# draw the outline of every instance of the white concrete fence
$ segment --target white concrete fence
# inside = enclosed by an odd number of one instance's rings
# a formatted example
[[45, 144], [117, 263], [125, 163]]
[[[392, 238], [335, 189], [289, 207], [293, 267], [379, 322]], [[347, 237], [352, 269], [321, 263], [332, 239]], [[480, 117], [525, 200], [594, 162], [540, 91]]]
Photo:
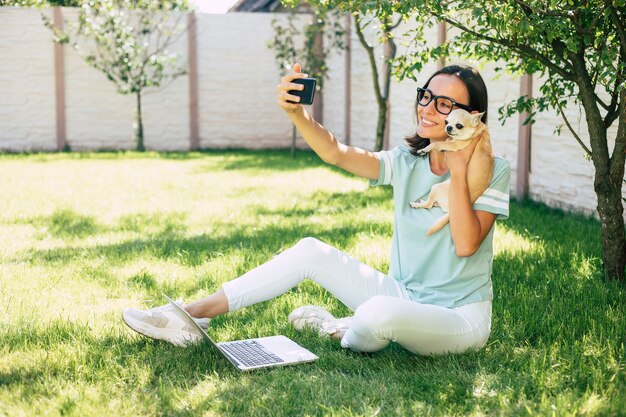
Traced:
[[[186, 35], [172, 48], [192, 64], [190, 75], [181, 77], [162, 89], [145, 94], [143, 102], [145, 146], [148, 150], [173, 150], [237, 148], [260, 149], [289, 147], [291, 142], [291, 123], [275, 103], [275, 87], [280, 77], [272, 51], [265, 45], [273, 36], [272, 19], [287, 19], [286, 15], [258, 13], [231, 13], [223, 15], [199, 14], [187, 18], [195, 23], [195, 42]], [[40, 10], [0, 7], [0, 151], [55, 151], [65, 142], [74, 150], [133, 149], [134, 97], [116, 94], [115, 86], [96, 70], [87, 65], [71, 47], [54, 45], [50, 31], [43, 26], [41, 14], [54, 18], [55, 9]], [[542, 113], [533, 126], [528, 187], [530, 197], [553, 206], [594, 214], [597, 202], [593, 187], [593, 165], [584, 156], [584, 152], [564, 127], [560, 136], [553, 133], [562, 122], [557, 113]], [[346, 73], [346, 52], [336, 52], [329, 59], [329, 74], [324, 93], [323, 122], [337, 137], [354, 145], [370, 149], [374, 146], [377, 112], [367, 55], [352, 32], [349, 77]], [[518, 179], [518, 144], [520, 117], [514, 117], [501, 126], [497, 118], [497, 108], [521, 95], [521, 80], [505, 77], [495, 78], [494, 65], [479, 68], [489, 88], [490, 100], [489, 122], [495, 153], [509, 160], [513, 171], [512, 190], [515, 195]], [[408, 80], [392, 84], [389, 147], [399, 145], [414, 131], [415, 88], [437, 69], [434, 62], [418, 76], [418, 83]], [[575, 105], [566, 110], [581, 137], [588, 142], [584, 115]], [[61, 8], [57, 16], [70, 21], [77, 19], [77, 9]], [[427, 42], [438, 43], [438, 33], [434, 27]], [[537, 95], [541, 80], [534, 80], [533, 90]], [[617, 124], [608, 137], [615, 137]], [[189, 60], [189, 49], [197, 51]], [[309, 16], [301, 16], [303, 23]]]

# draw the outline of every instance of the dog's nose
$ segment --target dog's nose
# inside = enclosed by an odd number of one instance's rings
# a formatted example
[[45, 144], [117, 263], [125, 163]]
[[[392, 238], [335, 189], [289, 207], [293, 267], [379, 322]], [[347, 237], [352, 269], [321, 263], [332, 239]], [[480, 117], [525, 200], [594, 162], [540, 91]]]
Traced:
[[446, 127], [446, 131], [449, 133], [451, 133], [453, 128], [453, 126], [449, 125], [447, 126]]

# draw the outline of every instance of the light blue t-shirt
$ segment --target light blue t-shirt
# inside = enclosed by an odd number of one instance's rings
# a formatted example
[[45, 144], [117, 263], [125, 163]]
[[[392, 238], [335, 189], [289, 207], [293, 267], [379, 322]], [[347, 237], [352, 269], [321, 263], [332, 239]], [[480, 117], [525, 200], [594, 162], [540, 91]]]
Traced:
[[[439, 176], [432, 173], [428, 157], [413, 156], [405, 145], [390, 150], [376, 153], [380, 163], [380, 173], [377, 181], [371, 181], [371, 185], [389, 185], [393, 186], [394, 206], [394, 225], [389, 275], [405, 285], [413, 300], [421, 303], [452, 307], [493, 299], [491, 278], [493, 254], [493, 226], [475, 254], [468, 257], [458, 257], [451, 236], [449, 223], [441, 230], [428, 237], [426, 232], [433, 222], [443, 215], [442, 208], [416, 209], [409, 207], [410, 202], [421, 199], [426, 199], [432, 186], [448, 179], [450, 174]], [[498, 219], [509, 218], [510, 166], [506, 160], [495, 157], [492, 181], [487, 189], [473, 205], [474, 210], [481, 210], [497, 214]]]

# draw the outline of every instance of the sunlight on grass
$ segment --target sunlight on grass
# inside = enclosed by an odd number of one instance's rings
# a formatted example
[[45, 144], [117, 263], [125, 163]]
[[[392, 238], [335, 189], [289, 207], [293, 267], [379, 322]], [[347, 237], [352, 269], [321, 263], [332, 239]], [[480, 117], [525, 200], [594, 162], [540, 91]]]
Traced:
[[592, 394], [584, 400], [584, 403], [581, 408], [581, 414], [586, 415], [594, 415], [601, 410], [603, 405], [606, 401], [606, 398], [601, 397], [596, 394]]
[[506, 253], [514, 256], [519, 255], [533, 251], [537, 251], [541, 250], [542, 246], [541, 242], [537, 241], [532, 241], [527, 237], [525, 237], [514, 231], [506, 228], [506, 219], [504, 225], [504, 226], [498, 224], [494, 233], [494, 255], [496, 256], [501, 253]]
[[31, 225], [19, 224], [4, 224], [0, 223], [0, 240], [3, 244], [0, 247], [0, 255], [4, 259], [9, 259], [16, 253], [25, 251], [31, 248], [36, 238], [37, 231], [35, 227]]
[[[196, 409], [201, 406], [205, 402], [207, 397], [214, 397], [217, 392], [216, 382], [212, 379], [206, 379], [199, 382], [185, 393], [178, 401], [178, 404], [174, 407], [179, 412], [192, 409]], [[218, 415], [216, 414], [207, 414], [210, 415]]]
[[497, 379], [495, 375], [491, 374], [490, 375], [484, 374], [480, 374], [476, 376], [473, 386], [472, 395], [477, 398], [485, 397], [493, 397], [497, 396], [497, 390], [493, 387], [494, 383]]
[[389, 245], [389, 236], [384, 236], [369, 234], [360, 234], [355, 240], [349, 251], [354, 257], [371, 266], [376, 269], [384, 271], [388, 270], [388, 262], [390, 250]]
[[531, 203], [511, 204], [511, 219], [497, 223], [494, 242], [494, 320], [487, 348], [460, 356], [424, 357], [413, 355], [394, 344], [380, 353], [365, 356], [341, 349], [336, 341], [294, 331], [285, 318], [296, 307], [308, 304], [322, 305], [338, 317], [352, 313], [317, 284], [307, 280], [280, 298], [214, 319], [211, 330], [217, 340], [285, 334], [321, 356], [315, 364], [240, 375], [206, 345], [178, 348], [133, 334], [119, 319], [125, 307], [148, 308], [163, 305], [162, 292], [189, 301], [202, 297], [308, 236], [317, 237], [380, 270], [388, 270], [393, 217], [391, 189], [369, 186], [367, 182], [323, 165], [312, 153], [302, 153], [294, 160], [285, 152], [132, 153], [0, 155], [0, 178], [12, 178], [1, 183], [0, 245], [0, 416], [140, 416], [267, 416], [321, 415], [328, 416], [403, 415], [468, 416], [515, 415], [620, 415], [625, 408], [626, 295], [622, 285], [600, 281], [599, 227], [596, 221], [568, 215]]

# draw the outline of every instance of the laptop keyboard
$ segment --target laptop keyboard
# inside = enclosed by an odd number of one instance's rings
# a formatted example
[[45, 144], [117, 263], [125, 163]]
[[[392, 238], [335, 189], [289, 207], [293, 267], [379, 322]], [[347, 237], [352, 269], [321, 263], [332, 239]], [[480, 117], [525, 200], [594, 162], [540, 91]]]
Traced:
[[280, 357], [270, 352], [259, 343], [253, 340], [246, 340], [237, 342], [220, 344], [220, 349], [222, 349], [241, 363], [246, 366], [252, 367], [255, 366], [281, 363], [285, 362]]

